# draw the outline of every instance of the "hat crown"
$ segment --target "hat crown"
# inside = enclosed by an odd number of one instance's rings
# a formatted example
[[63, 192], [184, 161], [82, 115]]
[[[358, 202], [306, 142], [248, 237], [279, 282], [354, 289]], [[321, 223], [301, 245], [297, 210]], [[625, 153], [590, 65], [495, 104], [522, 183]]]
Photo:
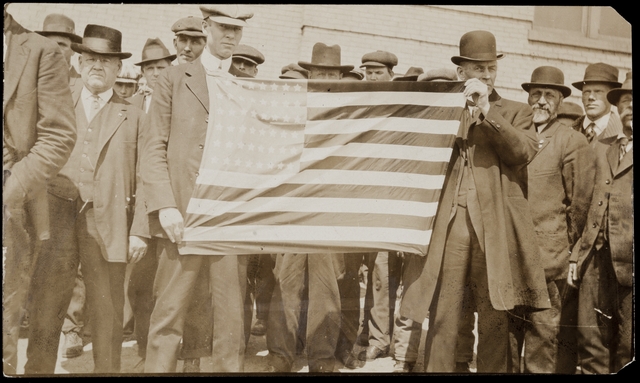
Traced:
[[71, 48], [77, 52], [90, 52], [98, 54], [117, 56], [121, 58], [127, 58], [132, 55], [129, 53], [121, 52], [122, 35], [120, 31], [106, 26], [92, 24], [88, 24], [85, 28], [81, 44], [72, 43]]
[[265, 57], [261, 52], [254, 48], [250, 46], [242, 44], [239, 44], [235, 49], [231, 57], [242, 57], [247, 58], [253, 61], [257, 64], [261, 64], [265, 61]]
[[218, 4], [212, 4], [210, 5], [200, 5], [199, 9], [200, 9], [204, 18], [210, 18], [214, 21], [222, 23], [226, 23], [234, 25], [243, 26], [245, 25], [247, 20], [253, 17], [253, 13], [245, 10], [237, 4], [224, 5]]
[[627, 71], [626, 77], [621, 87], [621, 89], [628, 90], [632, 90], [632, 73], [630, 70], [628, 73]]
[[363, 66], [372, 64], [377, 63], [387, 66], [392, 67], [396, 66], [398, 63], [398, 59], [396, 55], [392, 53], [380, 50], [368, 53], [364, 55], [361, 60], [363, 64]]
[[64, 15], [60, 14], [48, 14], [43, 22], [43, 32], [59, 32], [66, 33], [75, 34], [75, 25], [74, 21], [70, 18]]
[[596, 64], [591, 64], [586, 68], [584, 77], [583, 82], [618, 82], [618, 69], [608, 64], [604, 63], [594, 63]]
[[193, 32], [198, 33], [203, 36], [207, 36], [202, 32], [203, 23], [203, 19], [199, 17], [187, 16], [189, 17], [184, 17], [176, 21], [171, 27], [171, 31], [177, 34], [181, 32]]
[[341, 49], [339, 45], [335, 45], [329, 46], [323, 43], [316, 43], [313, 48], [312, 53], [311, 64], [315, 65], [324, 66], [333, 66], [337, 67], [341, 66]]
[[174, 58], [171, 58], [172, 55], [160, 39], [156, 37], [152, 39], [151, 38], [147, 39], [142, 51], [142, 61], [140, 62], [153, 61], [163, 59], [171, 59], [168, 61], [173, 61]]
[[547, 84], [564, 85], [564, 76], [563, 72], [559, 69], [555, 67], [547, 66], [542, 66], [537, 68], [532, 72], [531, 79], [531, 85], [540, 84], [544, 85]]
[[497, 53], [496, 42], [495, 36], [490, 32], [482, 30], [466, 32], [461, 38], [459, 45], [459, 56], [453, 56], [452, 61], [457, 65], [462, 61], [466, 60], [477, 61], [494, 61], [502, 58], [503, 55]]

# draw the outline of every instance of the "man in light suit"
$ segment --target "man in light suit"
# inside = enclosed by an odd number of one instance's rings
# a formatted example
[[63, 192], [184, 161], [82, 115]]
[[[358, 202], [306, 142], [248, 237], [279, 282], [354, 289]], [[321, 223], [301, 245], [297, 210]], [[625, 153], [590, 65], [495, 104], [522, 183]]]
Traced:
[[594, 146], [594, 141], [617, 136], [622, 132], [622, 126], [619, 117], [611, 109], [611, 105], [607, 99], [607, 92], [613, 89], [618, 88], [622, 85], [618, 81], [618, 69], [606, 63], [597, 63], [587, 66], [583, 80], [572, 83], [574, 87], [582, 92], [582, 101], [585, 111], [585, 115], [575, 120], [573, 128], [586, 136], [588, 141]]
[[[83, 351], [83, 342], [81, 336], [84, 323], [85, 289], [84, 283], [80, 269], [78, 269], [72, 298], [63, 325], [62, 331], [65, 335], [65, 341], [62, 352], [64, 357], [69, 358], [80, 356]], [[71, 59], [75, 53], [71, 48], [71, 43], [82, 43], [82, 37], [75, 34], [75, 22], [70, 18], [61, 14], [50, 14], [44, 18], [42, 30], [35, 32], [56, 42], [61, 50], [69, 67], [69, 85], [72, 90], [76, 87], [76, 83], [81, 83], [80, 75], [71, 63]]]
[[207, 82], [208, 78], [231, 76], [229, 70], [233, 51], [241, 39], [246, 20], [254, 15], [235, 5], [200, 5], [204, 20], [203, 28], [207, 33], [207, 45], [199, 60], [169, 68], [160, 75], [154, 90], [154, 95], [146, 124], [149, 130], [142, 154], [142, 174], [144, 198], [153, 236], [158, 237], [159, 262], [155, 280], [156, 303], [151, 316], [145, 368], [145, 372], [174, 372], [177, 367], [177, 359], [191, 295], [201, 268], [208, 270], [213, 312], [213, 370], [217, 372], [242, 372], [244, 368], [245, 338], [244, 302], [247, 280], [247, 255], [180, 255], [177, 246], [182, 242], [186, 209], [197, 179], [209, 122], [210, 95]]
[[85, 29], [82, 44], [72, 43], [72, 49], [80, 54], [79, 64], [83, 87], [73, 94], [79, 140], [68, 162], [48, 185], [49, 215], [57, 222], [52, 228], [51, 238], [42, 249], [43, 256], [36, 269], [33, 288], [33, 305], [35, 309], [31, 314], [31, 332], [27, 352], [26, 374], [50, 374], [54, 372], [62, 320], [58, 313], [67, 311], [79, 262], [84, 276], [93, 347], [94, 373], [119, 373], [123, 327], [124, 289], [125, 266], [129, 262], [135, 263], [145, 255], [147, 239], [142, 236], [129, 236], [129, 229], [132, 224], [140, 227], [139, 233], [149, 229], [144, 211], [136, 216], [142, 221], [134, 220], [137, 180], [137, 158], [142, 112], [115, 94], [112, 89], [121, 66], [121, 59], [130, 57], [131, 53], [121, 52], [121, 33], [109, 27], [89, 24]]
[[633, 285], [634, 241], [633, 206], [632, 75], [629, 71], [622, 88], [610, 90], [607, 94], [608, 101], [617, 107], [624, 130], [618, 135], [601, 140], [595, 144], [596, 162], [596, 178], [593, 196], [585, 228], [572, 256], [568, 283], [579, 286], [578, 344], [580, 366], [583, 374], [603, 374], [616, 373], [634, 358], [633, 335]]
[[[538, 140], [538, 152], [526, 168], [528, 179], [528, 198], [546, 278], [551, 305], [550, 309], [538, 310], [516, 309], [510, 321], [513, 326], [513, 372], [574, 374], [576, 370], [577, 354], [575, 333], [577, 324], [577, 293], [566, 282], [569, 266], [569, 258], [584, 228], [593, 190], [595, 171], [594, 155], [585, 136], [565, 125], [557, 119], [559, 108], [565, 98], [571, 94], [571, 89], [564, 85], [564, 75], [560, 69], [549, 66], [541, 66], [533, 71], [530, 82], [522, 83], [522, 88], [529, 93], [528, 102], [533, 108], [534, 115], [533, 120]], [[520, 361], [523, 348], [524, 352], [522, 365]]]
[[454, 372], [458, 333], [462, 317], [465, 286], [470, 286], [478, 315], [478, 372], [507, 372], [509, 357], [508, 311], [517, 306], [529, 306], [533, 308], [549, 308], [549, 302], [544, 273], [539, 257], [533, 224], [525, 194], [526, 182], [518, 171], [534, 157], [537, 147], [535, 135], [532, 129], [532, 110], [528, 105], [500, 98], [494, 89], [498, 61], [504, 56], [496, 52], [495, 36], [488, 31], [472, 31], [463, 35], [460, 41], [460, 55], [452, 57], [459, 77], [466, 82], [463, 93], [467, 103], [440, 199], [427, 257], [408, 255], [406, 268], [417, 272], [403, 274], [405, 286], [400, 312], [402, 316], [422, 323], [429, 311], [429, 326], [425, 348], [425, 372]]
[[25, 305], [38, 249], [44, 241], [50, 237], [50, 228], [47, 210], [46, 181], [54, 177], [67, 161], [76, 142], [76, 129], [71, 96], [68, 85], [68, 66], [61, 52], [53, 41], [25, 29], [15, 21], [7, 11], [8, 3], [4, 3], [4, 40], [3, 59], [4, 67], [3, 112], [3, 254], [4, 261], [3, 280], [3, 373], [14, 376], [17, 367], [18, 341], [22, 310]]

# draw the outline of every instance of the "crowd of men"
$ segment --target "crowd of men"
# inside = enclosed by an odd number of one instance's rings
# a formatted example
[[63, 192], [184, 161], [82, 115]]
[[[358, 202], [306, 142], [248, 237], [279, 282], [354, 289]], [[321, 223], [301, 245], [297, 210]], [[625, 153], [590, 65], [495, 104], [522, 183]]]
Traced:
[[[11, 16], [4, 5], [3, 192], [3, 370], [8, 375], [16, 374], [20, 328], [29, 327], [25, 374], [54, 374], [61, 332], [65, 338], [62, 355], [71, 359], [83, 353], [83, 336], [91, 336], [95, 373], [119, 373], [123, 336], [136, 338], [143, 373], [174, 373], [181, 358], [184, 372], [198, 372], [201, 357], [211, 357], [215, 372], [243, 372], [248, 336], [266, 336], [270, 372], [290, 373], [296, 356], [306, 354], [310, 372], [333, 372], [337, 361], [352, 370], [393, 352], [394, 372], [415, 372], [423, 321], [428, 319], [423, 372], [470, 372], [477, 314], [477, 373], [614, 373], [632, 360], [633, 214], [632, 75], [619, 82], [618, 68], [605, 63], [588, 64], [583, 79], [570, 84], [582, 94], [584, 114], [569, 113], [565, 99], [573, 93], [560, 68], [541, 65], [521, 87], [528, 93], [528, 105], [500, 97], [494, 88], [500, 59], [493, 33], [473, 30], [461, 36], [458, 55], [450, 58], [457, 70], [412, 68], [404, 75], [396, 75], [397, 55], [378, 50], [364, 55], [359, 69], [341, 63], [340, 46], [315, 43], [309, 60], [283, 66], [281, 79], [372, 81], [463, 81], [466, 104], [434, 221], [432, 239], [426, 256], [395, 252], [232, 255], [184, 255], [177, 252], [184, 235], [184, 218], [199, 170], [212, 104], [211, 82], [220, 77], [255, 77], [266, 56], [253, 47], [240, 44], [244, 27], [253, 14], [240, 6], [201, 5], [202, 17], [182, 17], [172, 25], [174, 55], [157, 37], [146, 40], [139, 63], [123, 64], [133, 54], [121, 51], [122, 32], [107, 26], [87, 24], [82, 37], [76, 34], [73, 20], [61, 14], [48, 15], [40, 32], [25, 31]], [[364, 320], [360, 321], [360, 273], [366, 268]], [[77, 52], [79, 73], [70, 63]], [[400, 313], [394, 307], [400, 290]], [[356, 355], [356, 344], [366, 349]]]

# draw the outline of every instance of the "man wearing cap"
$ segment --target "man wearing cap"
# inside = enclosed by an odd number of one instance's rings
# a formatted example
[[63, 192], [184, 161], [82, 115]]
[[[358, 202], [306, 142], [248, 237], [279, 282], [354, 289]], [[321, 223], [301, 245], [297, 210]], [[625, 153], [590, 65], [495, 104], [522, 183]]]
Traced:
[[[410, 67], [407, 72], [403, 75], [395, 77], [392, 81], [417, 81], [420, 76], [424, 74], [424, 72], [423, 68], [419, 67]], [[432, 78], [427, 81], [442, 80], [444, 79], [436, 78]], [[455, 75], [455, 71], [453, 72], [454, 76], [454, 79], [456, 79]]]
[[628, 72], [623, 85], [619, 88], [610, 90], [607, 94], [607, 101], [617, 107], [623, 126], [622, 133], [598, 141], [594, 146], [596, 162], [595, 187], [584, 231], [572, 254], [568, 283], [579, 286], [578, 342], [580, 366], [583, 374], [602, 374], [617, 373], [634, 358], [633, 335], [633, 300], [634, 278], [633, 272], [634, 254], [633, 180], [632, 73]]
[[114, 92], [122, 98], [126, 99], [132, 97], [136, 93], [137, 89], [137, 85], [138, 79], [140, 75], [135, 65], [126, 61], [122, 63], [122, 67], [116, 79], [116, 82], [114, 86]]
[[[50, 14], [45, 17], [42, 30], [35, 32], [54, 41], [58, 44], [69, 67], [69, 84], [72, 94], [82, 88], [82, 84], [80, 76], [71, 63], [71, 59], [75, 52], [71, 48], [71, 43], [82, 43], [82, 37], [75, 34], [75, 22], [70, 18], [61, 14]], [[81, 336], [83, 325], [83, 315], [85, 303], [85, 289], [80, 268], [76, 277], [75, 286], [72, 299], [64, 321], [62, 331], [65, 335], [65, 340], [62, 353], [64, 357], [71, 358], [76, 357], [82, 354], [83, 350], [83, 342]]]
[[365, 69], [365, 77], [366, 81], [390, 81], [394, 78], [393, 67], [399, 63], [396, 55], [392, 53], [378, 50], [378, 51], [368, 53], [363, 55], [361, 68]]
[[[267, 329], [267, 347], [269, 351], [269, 367], [271, 372], [290, 372], [296, 355], [296, 341], [300, 328], [306, 325], [305, 340], [309, 372], [332, 372], [335, 364], [335, 356], [341, 321], [341, 307], [338, 280], [344, 260], [342, 253], [286, 253], [277, 255], [274, 272], [276, 284], [272, 297]], [[316, 43], [313, 48], [311, 62], [299, 61], [297, 65], [309, 71], [309, 80], [339, 80], [345, 72], [352, 70], [353, 66], [340, 64], [341, 56], [340, 46], [336, 45], [328, 46], [322, 43]], [[305, 316], [301, 309], [306, 303], [308, 304], [305, 323], [301, 322]]]
[[184, 64], [195, 60], [200, 57], [205, 47], [206, 41], [206, 34], [203, 33], [202, 26], [203, 19], [198, 17], [188, 16], [178, 20], [172, 25], [171, 29], [175, 34], [173, 41], [174, 48], [176, 49], [177, 57], [179, 64]]
[[288, 65], [281, 68], [281, 75], [278, 77], [281, 79], [308, 79], [308, 71], [295, 63], [292, 63]]
[[582, 101], [585, 111], [585, 115], [577, 119], [573, 125], [574, 129], [584, 134], [593, 147], [595, 139], [600, 140], [608, 137], [617, 136], [622, 132], [622, 126], [619, 117], [611, 110], [611, 106], [606, 96], [608, 91], [612, 89], [618, 88], [622, 85], [618, 81], [618, 69], [606, 63], [597, 63], [587, 66], [583, 80], [572, 83], [574, 87], [582, 92]]
[[532, 127], [532, 110], [528, 105], [501, 98], [493, 88], [497, 72], [497, 61], [504, 56], [497, 53], [495, 36], [487, 31], [473, 31], [462, 35], [460, 42], [460, 55], [452, 57], [460, 79], [465, 81], [463, 95], [467, 100], [435, 219], [427, 257], [409, 257], [406, 267], [417, 272], [404, 274], [405, 290], [401, 306], [401, 315], [422, 323], [429, 311], [429, 327], [425, 348], [425, 372], [453, 372], [455, 368], [456, 343], [461, 321], [465, 286], [470, 285], [478, 315], [478, 372], [507, 372], [509, 359], [508, 311], [517, 306], [529, 306], [535, 308], [549, 308], [549, 300], [528, 204], [524, 194], [526, 183], [518, 170], [534, 158], [538, 145]]
[[[4, 3], [3, 52], [4, 75], [3, 98], [3, 266], [2, 325], [3, 337], [3, 373], [15, 376], [18, 362], [18, 341], [22, 312], [27, 300], [34, 264], [42, 258], [37, 251], [38, 246], [49, 238], [54, 221], [50, 223], [47, 211], [46, 181], [54, 177], [67, 161], [76, 142], [76, 130], [72, 99], [68, 85], [69, 64], [54, 42], [25, 29], [7, 12], [8, 3]], [[76, 273], [69, 277], [73, 281]]]
[[[172, 61], [176, 59], [177, 54], [171, 54], [159, 38], [148, 38], [144, 46], [142, 52], [142, 60], [134, 64], [141, 68], [142, 75], [146, 78], [148, 87], [153, 91], [160, 73], [165, 69], [170, 66]], [[147, 113], [152, 99], [152, 93], [148, 95], [136, 95], [129, 101], [133, 104], [139, 107]]]
[[198, 173], [209, 123], [210, 100], [215, 101], [215, 96], [210, 95], [208, 83], [218, 77], [230, 77], [231, 56], [241, 39], [244, 25], [254, 15], [235, 5], [200, 5], [204, 20], [202, 26], [207, 35], [207, 43], [200, 59], [187, 64], [170, 67], [161, 73], [154, 90], [154, 96], [145, 125], [149, 132], [142, 152], [141, 169], [146, 208], [150, 221], [151, 234], [158, 239], [158, 267], [154, 284], [156, 301], [151, 317], [145, 365], [145, 372], [175, 372], [188, 306], [200, 269], [208, 270], [213, 316], [213, 372], [242, 372], [244, 368], [245, 340], [244, 302], [247, 279], [246, 275], [247, 255], [183, 255], [178, 253], [178, 244], [182, 243], [186, 210]]
[[[528, 102], [534, 113], [533, 121], [538, 139], [538, 152], [526, 168], [528, 179], [528, 196], [542, 263], [544, 267], [551, 308], [541, 310], [515, 309], [512, 317], [514, 357], [513, 372], [534, 373], [552, 373], [575, 374], [577, 360], [575, 334], [577, 314], [577, 295], [567, 283], [570, 255], [584, 228], [593, 190], [595, 167], [592, 150], [583, 135], [558, 121], [557, 114], [562, 101], [571, 94], [571, 89], [564, 85], [564, 75], [559, 68], [548, 66], [540, 66], [533, 71], [530, 82], [522, 83], [522, 88], [529, 93]], [[522, 365], [519, 361], [522, 354], [524, 359]]]
[[364, 78], [364, 74], [360, 69], [354, 68], [354, 69], [348, 72], [343, 75], [342, 80], [353, 81], [362, 81]]
[[[38, 310], [32, 314], [31, 332], [25, 368], [27, 374], [52, 374], [55, 368], [59, 338], [62, 322], [58, 314], [67, 310], [71, 296], [78, 264], [81, 264], [85, 283], [94, 359], [94, 373], [119, 373], [123, 328], [124, 282], [126, 264], [136, 262], [145, 255], [148, 224], [143, 210], [134, 216], [137, 178], [136, 164], [142, 112], [115, 94], [112, 89], [121, 66], [121, 59], [130, 57], [131, 53], [121, 52], [121, 32], [110, 27], [89, 24], [85, 29], [82, 44], [72, 43], [72, 50], [81, 54], [78, 61], [84, 86], [81, 92], [74, 93], [74, 99], [79, 140], [72, 153], [69, 161], [49, 184], [49, 212], [56, 225], [52, 227], [51, 238], [42, 249], [46, 259], [36, 270], [34, 305]], [[129, 228], [132, 222], [140, 235], [129, 235]]]
[[257, 77], [258, 71], [258, 66], [263, 63], [264, 63], [265, 59], [264, 55], [256, 49], [248, 45], [240, 44], [233, 53], [232, 58], [232, 66], [239, 71], [244, 73], [253, 78]]

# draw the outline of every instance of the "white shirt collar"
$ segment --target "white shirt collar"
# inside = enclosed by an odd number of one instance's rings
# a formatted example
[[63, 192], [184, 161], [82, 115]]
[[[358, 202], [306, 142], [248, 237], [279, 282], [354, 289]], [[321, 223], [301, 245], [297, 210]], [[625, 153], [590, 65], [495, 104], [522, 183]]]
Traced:
[[[107, 103], [111, 98], [113, 94], [113, 90], [114, 89], [110, 88], [106, 91], [98, 94], [100, 101], [101, 106]], [[92, 97], [92, 93], [85, 87], [83, 87], [82, 91], [81, 96], [83, 100], [88, 100]]]
[[222, 71], [228, 73], [232, 61], [230, 56], [228, 59], [222, 60], [216, 57], [209, 52], [208, 45], [203, 51], [200, 57], [200, 62], [204, 67], [206, 71], [211, 72], [215, 72]]
[[[598, 136], [605, 130], [607, 126], [612, 112], [609, 112], [604, 115], [595, 121], [593, 121], [595, 124], [594, 131], [595, 129], [596, 136]], [[588, 125], [592, 122], [589, 118], [585, 116], [583, 123], [583, 128], [586, 129]]]

